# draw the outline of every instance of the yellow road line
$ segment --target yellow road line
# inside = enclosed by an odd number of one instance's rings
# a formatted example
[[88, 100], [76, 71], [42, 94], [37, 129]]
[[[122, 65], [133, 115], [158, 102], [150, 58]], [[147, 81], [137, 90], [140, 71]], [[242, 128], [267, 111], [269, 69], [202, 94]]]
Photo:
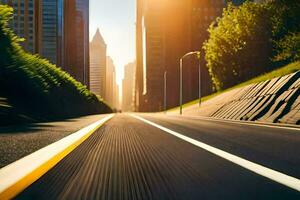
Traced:
[[114, 116], [114, 113], [74, 133], [62, 139], [39, 150], [9, 165], [5, 167], [0, 170], [0, 200], [12, 199], [51, 169], [66, 156], [76, 148], [100, 127]]

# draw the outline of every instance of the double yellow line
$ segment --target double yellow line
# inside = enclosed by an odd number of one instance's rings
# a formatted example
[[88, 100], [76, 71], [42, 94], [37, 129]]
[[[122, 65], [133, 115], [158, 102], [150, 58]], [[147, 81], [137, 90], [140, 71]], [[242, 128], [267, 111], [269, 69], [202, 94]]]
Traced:
[[12, 199], [37, 180], [53, 167], [77, 147], [83, 142], [106, 122], [112, 118], [115, 114], [111, 114], [96, 122], [66, 137], [29, 155], [1, 169], [0, 170], [0, 200]]

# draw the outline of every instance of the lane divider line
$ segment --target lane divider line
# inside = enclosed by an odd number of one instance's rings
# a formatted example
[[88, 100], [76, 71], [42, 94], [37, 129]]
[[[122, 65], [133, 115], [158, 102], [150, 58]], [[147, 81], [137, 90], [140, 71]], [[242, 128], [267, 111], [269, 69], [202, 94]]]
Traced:
[[147, 124], [151, 125], [157, 128], [174, 136], [192, 144], [205, 150], [209, 152], [227, 160], [238, 165], [251, 171], [259, 175], [263, 176], [288, 187], [300, 192], [300, 180], [296, 178], [282, 173], [263, 166], [234, 155], [214, 147], [204, 143], [188, 137], [169, 129], [136, 115], [132, 114], [131, 115], [131, 116], [137, 119], [142, 121]]
[[178, 116], [174, 115], [174, 116], [171, 115], [167, 115], [173, 117], [189, 119], [202, 120], [219, 122], [224, 123], [234, 124], [238, 124], [250, 126], [256, 126], [270, 128], [276, 128], [280, 129], [291, 130], [300, 131], [300, 126], [296, 125], [294, 126], [281, 124], [263, 123], [264, 122], [248, 121], [235, 120], [227, 119], [222, 119], [211, 117], [193, 116]]
[[5, 167], [0, 169], [0, 199], [12, 199], [37, 180], [53, 167], [77, 147], [83, 142], [99, 128], [106, 122], [112, 118], [115, 114], [110, 114], [102, 119], [66, 137], [43, 148]]

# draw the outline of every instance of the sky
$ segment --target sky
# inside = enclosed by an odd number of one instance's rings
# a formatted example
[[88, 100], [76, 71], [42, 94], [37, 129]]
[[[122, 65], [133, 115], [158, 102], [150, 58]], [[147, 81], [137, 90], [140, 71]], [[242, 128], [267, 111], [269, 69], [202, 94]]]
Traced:
[[124, 66], [130, 62], [135, 61], [135, 0], [90, 0], [90, 41], [98, 28], [100, 29], [100, 32], [104, 39], [107, 45], [107, 55], [112, 58], [116, 67], [117, 75], [117, 82], [120, 86], [123, 76]]

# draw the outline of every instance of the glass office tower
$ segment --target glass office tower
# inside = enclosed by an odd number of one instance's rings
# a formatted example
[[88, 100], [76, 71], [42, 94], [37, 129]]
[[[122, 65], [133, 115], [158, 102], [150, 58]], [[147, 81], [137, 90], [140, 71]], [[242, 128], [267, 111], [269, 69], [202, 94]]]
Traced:
[[36, 23], [37, 22], [35, 18], [35, 1], [33, 0], [0, 0], [1, 5], [2, 4], [7, 4], [14, 8], [13, 21], [12, 19], [11, 26], [15, 32], [18, 36], [25, 39], [25, 40], [22, 44], [23, 47], [28, 51], [32, 53], [36, 53], [35, 45], [35, 41], [36, 37], [35, 33]]
[[41, 56], [46, 58], [52, 62], [56, 64], [61, 65], [62, 58], [62, 54], [63, 34], [63, 15], [64, 11], [63, 6], [63, 0], [41, 0], [42, 17], [41, 22], [42, 31], [40, 40], [41, 46], [41, 53], [40, 51]]

